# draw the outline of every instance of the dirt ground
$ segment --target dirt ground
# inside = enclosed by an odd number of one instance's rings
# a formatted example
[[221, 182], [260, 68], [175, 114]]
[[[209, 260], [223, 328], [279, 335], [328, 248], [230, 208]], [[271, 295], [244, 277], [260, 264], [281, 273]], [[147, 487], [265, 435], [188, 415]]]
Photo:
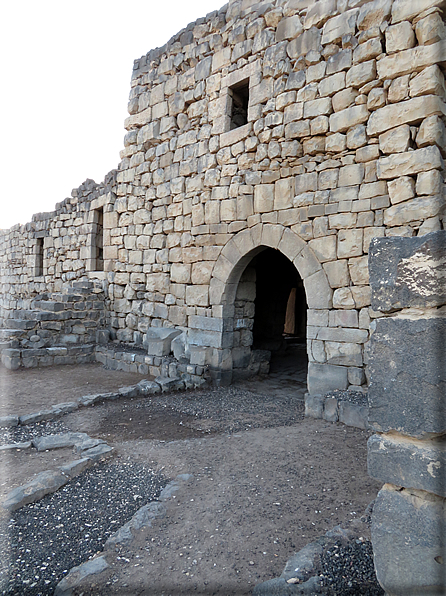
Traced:
[[[250, 387], [255, 390], [259, 406], [256, 411], [239, 413], [243, 429], [232, 433], [216, 420], [187, 415], [178, 404], [189, 398], [187, 393], [171, 397], [167, 394], [152, 400], [148, 409], [147, 398], [106, 402], [65, 415], [61, 420], [70, 430], [86, 432], [91, 436], [104, 439], [117, 450], [114, 457], [119, 461], [141, 461], [162, 472], [168, 479], [186, 473], [194, 475], [167, 504], [167, 514], [154, 522], [152, 527], [140, 532], [129, 548], [106, 554], [111, 568], [90, 580], [90, 585], [82, 588], [83, 595], [198, 594], [250, 594], [254, 585], [280, 575], [288, 557], [336, 525], [360, 518], [381, 487], [366, 473], [366, 443], [370, 433], [342, 425], [300, 417], [290, 425], [275, 426], [275, 413], [262, 413], [268, 387], [259, 382]], [[86, 394], [110, 391], [140, 381], [141, 376], [106, 370], [97, 365], [2, 372], [0, 413], [31, 413], [51, 404], [68, 401]], [[55, 467], [74, 457], [69, 449], [39, 453], [34, 450], [2, 452], [2, 477], [0, 495], [31, 478], [37, 472]], [[256, 418], [261, 427], [251, 429], [250, 422]]]
[[22, 369], [12, 371], [0, 366], [0, 416], [11, 414], [20, 415], [29, 414], [59, 403], [74, 401], [81, 396], [113, 391], [121, 387], [135, 384], [147, 377], [136, 373], [108, 370], [97, 364], [93, 363], [80, 366], [75, 365], [57, 366], [46, 368]]

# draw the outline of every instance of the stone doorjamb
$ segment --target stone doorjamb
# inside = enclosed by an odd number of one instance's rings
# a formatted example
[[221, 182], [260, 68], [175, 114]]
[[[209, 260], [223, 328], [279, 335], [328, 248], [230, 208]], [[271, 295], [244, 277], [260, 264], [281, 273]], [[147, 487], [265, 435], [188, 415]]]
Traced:
[[278, 250], [294, 264], [304, 283], [308, 308], [315, 310], [330, 309], [332, 305], [332, 292], [325, 271], [312, 250], [304, 240], [289, 228], [276, 224], [264, 224], [260, 223], [236, 234], [224, 247], [214, 267], [210, 283], [210, 299], [214, 317], [222, 320], [221, 329], [221, 346], [213, 348], [212, 363], [211, 369], [216, 384], [227, 385], [231, 383], [232, 373], [232, 358], [231, 353], [232, 345], [234, 310], [234, 302], [239, 281], [244, 270], [254, 256], [266, 248], [272, 248]]

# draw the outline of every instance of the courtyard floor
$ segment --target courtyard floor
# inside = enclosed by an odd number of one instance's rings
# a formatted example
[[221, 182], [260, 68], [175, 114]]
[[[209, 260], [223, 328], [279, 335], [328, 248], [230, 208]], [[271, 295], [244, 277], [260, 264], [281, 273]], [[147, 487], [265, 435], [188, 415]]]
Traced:
[[[129, 546], [119, 552], [106, 554], [109, 568], [92, 579], [95, 585], [82, 590], [86, 594], [250, 594], [255, 585], [279, 575], [289, 557], [336, 525], [359, 519], [380, 488], [379, 484], [368, 477], [366, 469], [366, 444], [369, 432], [304, 417], [305, 363], [286, 362], [272, 365], [272, 373], [265, 379], [240, 382], [228, 388], [211, 388], [99, 403], [64, 416], [59, 420], [69, 430], [87, 432], [91, 437], [102, 438], [115, 448], [114, 462], [143, 464], [172, 480], [179, 474], [192, 474], [191, 478], [166, 505], [166, 515], [141, 532]], [[12, 371], [0, 370], [0, 415], [32, 413], [52, 404], [70, 401], [85, 394], [101, 393], [136, 383], [144, 376], [107, 370], [98, 365]], [[55, 468], [74, 456], [69, 448], [39, 453], [34, 449], [2, 452], [2, 483], [0, 497], [41, 471]]]

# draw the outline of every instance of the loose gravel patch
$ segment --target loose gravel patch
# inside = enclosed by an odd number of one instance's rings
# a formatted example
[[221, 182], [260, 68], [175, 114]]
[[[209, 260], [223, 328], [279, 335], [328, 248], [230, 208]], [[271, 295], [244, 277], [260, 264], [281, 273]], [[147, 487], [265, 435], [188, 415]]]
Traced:
[[72, 567], [79, 565], [101, 551], [107, 539], [132, 517], [140, 507], [156, 499], [168, 481], [159, 473], [155, 473], [140, 463], [119, 464], [113, 463], [101, 463], [87, 471], [55, 493], [44, 498], [15, 512], [12, 518], [2, 520], [0, 528], [0, 550], [2, 557], [0, 564], [0, 595], [46, 596], [52, 594], [57, 584]]
[[52, 420], [26, 425], [21, 425], [10, 428], [4, 428], [0, 429], [0, 446], [8, 444], [23, 443], [30, 441], [38, 437], [70, 432], [68, 427], [60, 420]]
[[372, 545], [369, 540], [355, 540], [346, 545], [338, 543], [326, 551], [321, 558], [322, 572], [322, 584], [329, 594], [333, 596], [374, 596], [383, 596], [385, 593], [378, 583], [375, 573], [374, 566]]
[[[210, 388], [188, 392], [181, 392], [154, 396], [151, 401], [155, 404], [170, 408], [178, 412], [193, 416], [197, 419], [197, 428], [211, 429], [216, 432], [237, 432], [254, 428], [263, 428], [292, 425], [304, 418], [304, 402], [296, 397], [292, 393], [282, 396], [267, 394], [260, 394], [237, 387], [228, 387], [224, 388]], [[140, 403], [138, 407], [145, 408], [148, 404]]]
[[324, 398], [336, 398], [339, 402], [342, 401], [350, 402], [362, 406], [368, 406], [368, 397], [366, 393], [356, 391], [340, 390], [335, 390], [329, 392], [325, 394]]

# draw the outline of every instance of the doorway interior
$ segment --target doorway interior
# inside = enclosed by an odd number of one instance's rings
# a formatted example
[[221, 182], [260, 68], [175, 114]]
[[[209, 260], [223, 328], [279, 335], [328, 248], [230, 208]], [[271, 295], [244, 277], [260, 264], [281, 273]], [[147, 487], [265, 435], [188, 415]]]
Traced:
[[253, 353], [269, 353], [269, 377], [287, 377], [306, 382], [307, 370], [306, 327], [307, 323], [307, 304], [303, 281], [292, 262], [279, 251], [272, 248], [266, 248], [253, 257], [241, 276], [236, 297], [236, 321], [244, 321], [245, 332], [249, 334], [244, 341], [244, 329], [238, 329], [239, 334], [238, 341], [245, 345], [249, 342]]

